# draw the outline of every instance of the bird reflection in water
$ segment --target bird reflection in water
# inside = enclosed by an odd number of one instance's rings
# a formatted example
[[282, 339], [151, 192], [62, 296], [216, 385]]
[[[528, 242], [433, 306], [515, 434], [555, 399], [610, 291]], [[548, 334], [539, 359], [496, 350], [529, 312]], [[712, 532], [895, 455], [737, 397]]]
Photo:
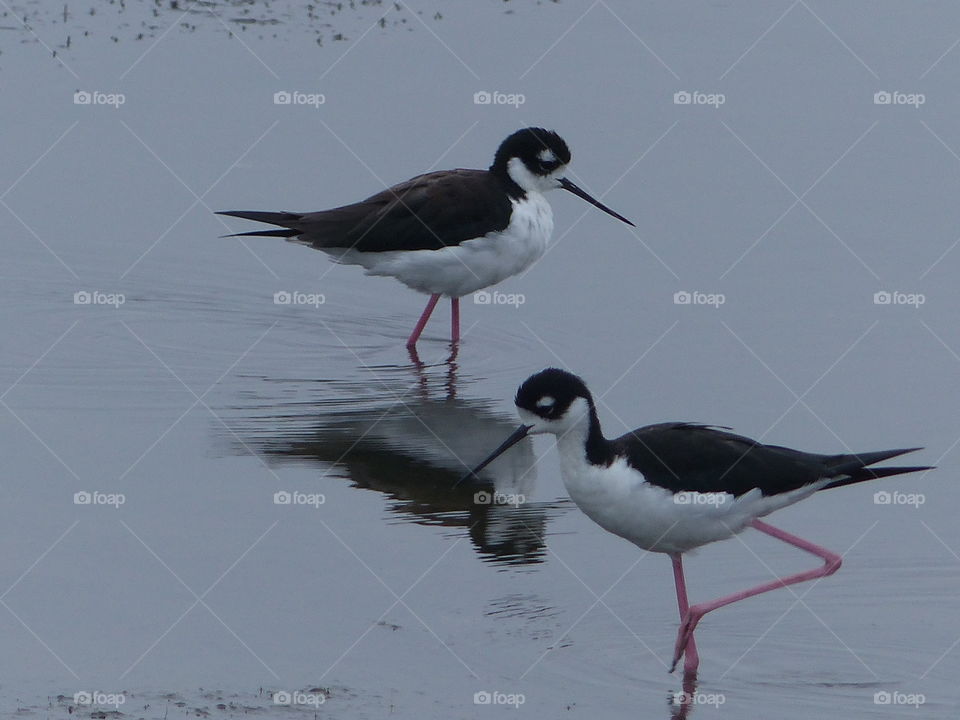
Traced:
[[[445, 381], [444, 385], [447, 399], [452, 400], [456, 398], [457, 392], [457, 374], [458, 368], [457, 359], [459, 348], [459, 343], [450, 343], [450, 353], [446, 360], [438, 365], [445, 368]], [[422, 361], [415, 346], [411, 346], [407, 348], [412, 368], [417, 372], [419, 392], [424, 395], [428, 395], [430, 391], [429, 382], [430, 384], [429, 371], [432, 366]]]
[[697, 690], [697, 674], [695, 670], [685, 670], [683, 673], [681, 689], [671, 692], [668, 697], [669, 715], [670, 720], [684, 720], [690, 716], [701, 697]]
[[494, 439], [500, 438], [516, 423], [510, 415], [494, 411], [492, 401], [457, 398], [456, 347], [446, 361], [433, 365], [424, 364], [411, 350], [412, 365], [369, 368], [369, 378], [311, 383], [305, 381], [261, 378], [267, 382], [281, 384], [284, 396], [294, 395], [295, 399], [278, 400], [271, 389], [256, 406], [241, 408], [246, 415], [230, 424], [243, 443], [237, 443], [237, 451], [254, 451], [269, 462], [315, 463], [327, 475], [346, 477], [358, 488], [378, 491], [388, 497], [390, 513], [420, 524], [466, 528], [479, 555], [486, 561], [504, 564], [542, 563], [545, 555], [544, 538], [548, 518], [570, 509], [568, 502], [530, 503], [536, 475], [535, 460], [530, 441], [517, 445], [517, 451], [498, 460], [469, 482], [458, 483], [465, 470], [478, 461]]

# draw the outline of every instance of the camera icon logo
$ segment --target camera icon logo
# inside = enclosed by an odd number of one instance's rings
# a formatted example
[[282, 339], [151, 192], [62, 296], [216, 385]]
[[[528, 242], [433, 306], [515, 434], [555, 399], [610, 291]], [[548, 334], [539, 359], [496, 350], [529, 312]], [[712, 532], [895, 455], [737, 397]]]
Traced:
[[285, 291], [279, 291], [274, 293], [273, 298], [274, 304], [281, 305], [288, 305], [292, 303], [292, 293]]
[[473, 299], [474, 303], [482, 305], [490, 304], [492, 299], [491, 293], [485, 290], [474, 292]]
[[93, 701], [93, 697], [91, 692], [86, 691], [79, 691], [74, 694], [74, 703], [78, 705], [91, 705]]
[[473, 700], [474, 704], [481, 705], [487, 705], [491, 704], [492, 700], [492, 694], [486, 691], [479, 691], [474, 693]]
[[273, 100], [274, 104], [279, 105], [286, 105], [291, 104], [292, 100], [292, 96], [290, 92], [286, 91], [278, 91], [273, 94]]
[[89, 305], [92, 301], [92, 297], [90, 292], [84, 290], [75, 292], [73, 296], [73, 300], [74, 304], [79, 305]]
[[90, 492], [84, 491], [80, 491], [73, 494], [73, 500], [74, 504], [79, 505], [88, 505], [92, 503], [92, 496]]
[[674, 104], [681, 105], [691, 104], [692, 100], [692, 96], [690, 92], [686, 91], [679, 91], [674, 93], [673, 100]]
[[892, 298], [892, 294], [888, 291], [879, 291], [874, 293], [873, 298], [874, 304], [881, 305], [886, 305], [891, 304]]
[[892, 103], [892, 94], [887, 91], [879, 91], [874, 94], [874, 104], [879, 105], [888, 105]]
[[684, 305], [691, 304], [692, 296], [690, 292], [686, 291], [679, 291], [674, 293], [673, 298], [674, 304], [680, 305]]
[[473, 94], [473, 100], [474, 104], [480, 105], [484, 105], [491, 104], [492, 100], [492, 94], [487, 91], [479, 91]]
[[486, 491], [478, 491], [473, 497], [474, 504], [481, 505], [488, 505], [492, 503], [493, 499], [492, 494]]
[[287, 691], [277, 691], [273, 697], [274, 704], [279, 705], [291, 705], [293, 699], [291, 693]]
[[873, 496], [873, 500], [874, 504], [881, 505], [887, 505], [892, 503], [892, 494], [887, 491], [876, 491]]
[[287, 505], [291, 504], [292, 500], [292, 496], [290, 492], [286, 491], [279, 491], [273, 494], [273, 500], [274, 504], [279, 505]]
[[874, 703], [880, 705], [889, 705], [892, 701], [892, 697], [890, 692], [886, 691], [879, 691], [874, 694]]
[[81, 105], [88, 105], [92, 103], [92, 96], [91, 92], [78, 90], [74, 93], [73, 98], [74, 104]]

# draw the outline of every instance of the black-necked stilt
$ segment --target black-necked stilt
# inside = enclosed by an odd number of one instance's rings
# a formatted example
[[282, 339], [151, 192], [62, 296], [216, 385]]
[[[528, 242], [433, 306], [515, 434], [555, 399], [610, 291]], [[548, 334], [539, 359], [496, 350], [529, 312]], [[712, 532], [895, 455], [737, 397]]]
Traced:
[[412, 289], [432, 295], [406, 346], [414, 346], [441, 295], [451, 298], [453, 343], [459, 341], [459, 298], [499, 282], [526, 269], [543, 254], [553, 227], [552, 212], [542, 193], [555, 188], [566, 189], [627, 224], [633, 223], [611, 210], [562, 175], [572, 157], [566, 143], [557, 133], [540, 128], [525, 128], [514, 133], [500, 144], [489, 170], [460, 169], [427, 173], [389, 188], [357, 203], [313, 213], [234, 211], [217, 213], [271, 224], [284, 229], [247, 232], [233, 236], [278, 236], [326, 252], [338, 263], [361, 265], [369, 275], [393, 276]]
[[[684, 671], [694, 673], [699, 663], [693, 632], [703, 615], [722, 606], [781, 587], [832, 574], [841, 566], [841, 556], [767, 524], [758, 519], [822, 490], [894, 475], [932, 469], [928, 467], [866, 467], [921, 448], [900, 449], [858, 454], [822, 455], [764, 444], [708, 425], [677, 422], [645, 426], [610, 441], [603, 436], [592, 397], [583, 380], [567, 371], [550, 368], [531, 376], [520, 386], [515, 399], [522, 425], [472, 471], [471, 476], [528, 434], [552, 433], [556, 436], [564, 484], [572, 500], [598, 525], [646, 550], [668, 554], [672, 560], [681, 620], [671, 670], [685, 654]], [[682, 566], [682, 554], [703, 545], [732, 537], [749, 526], [822, 558], [822, 567], [775, 580], [710, 602], [689, 607]]]

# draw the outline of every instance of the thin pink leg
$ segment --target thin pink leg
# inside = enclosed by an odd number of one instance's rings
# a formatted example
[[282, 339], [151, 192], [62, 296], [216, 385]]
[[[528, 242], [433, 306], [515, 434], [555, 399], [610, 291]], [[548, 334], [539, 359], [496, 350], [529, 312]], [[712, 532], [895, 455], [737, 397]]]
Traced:
[[[673, 567], [678, 606], [681, 622], [685, 619], [689, 611], [689, 606], [682, 564], [682, 556], [678, 553], [670, 555]], [[699, 664], [699, 658], [692, 630], [685, 646], [684, 659], [684, 673], [695, 673]]]
[[753, 520], [751, 526], [762, 532], [821, 558], [824, 562], [822, 567], [802, 572], [782, 578], [706, 603], [690, 607], [681, 625], [677, 638], [671, 672], [676, 665], [692, 637], [693, 632], [701, 618], [707, 613], [722, 607], [744, 599], [794, 584], [830, 575], [837, 571], [842, 563], [842, 558], [833, 552], [758, 520]]
[[435, 307], [440, 298], [440, 294], [432, 294], [418, 322], [408, 340], [406, 345], [409, 349], [415, 346]]
[[459, 343], [460, 339], [460, 299], [455, 297], [456, 298], [451, 298], [451, 342], [455, 345]]

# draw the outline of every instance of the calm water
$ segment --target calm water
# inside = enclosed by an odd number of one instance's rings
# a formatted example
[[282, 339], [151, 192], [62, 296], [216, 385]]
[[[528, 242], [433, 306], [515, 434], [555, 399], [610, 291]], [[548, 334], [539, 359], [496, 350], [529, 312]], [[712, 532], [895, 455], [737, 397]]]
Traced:
[[[161, 718], [201, 710], [215, 717], [304, 713], [336, 717], [675, 717], [680, 678], [666, 674], [677, 622], [669, 564], [596, 528], [565, 496], [551, 439], [521, 444], [472, 484], [456, 481], [514, 428], [513, 393], [524, 377], [548, 365], [568, 366], [592, 384], [607, 434], [673, 418], [724, 424], [763, 440], [826, 452], [926, 445], [916, 459], [939, 471], [825, 493], [777, 514], [772, 522], [844, 554], [841, 573], [716, 612], [697, 632], [703, 662], [691, 717], [956, 717], [958, 701], [960, 532], [955, 524], [960, 338], [956, 323], [960, 181], [956, 35], [960, 14], [952, 4], [700, 3], [678, 7], [620, 2], [444, 4], [318, 6], [312, 16], [284, 3], [171, 7], [129, 2], [86, 10], [22, 3], [0, 23], [4, 163], [0, 164], [0, 229], [9, 253], [2, 270], [0, 476], [0, 623], [3, 709], [64, 718], [77, 692], [113, 694], [125, 715]], [[572, 146], [576, 181], [637, 223], [635, 232], [566, 194], [552, 196], [557, 229], [550, 252], [527, 273], [499, 286], [515, 304], [463, 304], [464, 343], [451, 358], [448, 307], [441, 304], [414, 357], [402, 347], [425, 299], [395, 283], [270, 239], [219, 239], [241, 223], [223, 224], [211, 210], [239, 208], [306, 210], [343, 204], [432, 167], [484, 167], [508, 132], [533, 123], [558, 129]], [[689, 558], [691, 596], [706, 599], [809, 566], [792, 549], [749, 533]], [[496, 91], [524, 102], [474, 104], [474, 94]], [[276, 692], [303, 693], [294, 710], [274, 708]], [[314, 294], [313, 304], [277, 304], [276, 293]], [[315, 102], [274, 104], [278, 91]], [[522, 504], [489, 505], [493, 491]]]

